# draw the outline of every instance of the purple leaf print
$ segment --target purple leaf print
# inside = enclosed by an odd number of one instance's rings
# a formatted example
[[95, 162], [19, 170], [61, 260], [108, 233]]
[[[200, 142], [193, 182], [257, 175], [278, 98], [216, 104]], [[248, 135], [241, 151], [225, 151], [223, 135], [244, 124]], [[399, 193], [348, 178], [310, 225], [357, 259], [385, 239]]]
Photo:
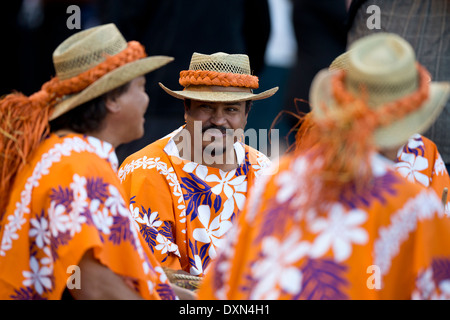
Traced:
[[59, 185], [57, 189], [52, 188], [51, 192], [49, 198], [50, 196], [51, 201], [55, 201], [57, 205], [60, 204], [64, 205], [66, 208], [70, 208], [71, 204], [73, 201], [73, 191], [69, 188], [63, 188]]
[[396, 195], [395, 185], [402, 181], [395, 173], [388, 171], [385, 175], [373, 178], [371, 185], [364, 188], [360, 190], [356, 190], [356, 186], [354, 184], [347, 187], [342, 193], [339, 200], [342, 204], [347, 206], [353, 209], [357, 208], [366, 207], [371, 207], [373, 201], [378, 201], [385, 205], [386, 201], [386, 197], [390, 195]]
[[307, 259], [302, 269], [303, 277], [302, 290], [298, 296], [293, 299], [321, 300], [339, 300], [348, 299], [348, 297], [344, 291], [344, 287], [349, 285], [344, 275], [347, 270], [346, 266], [337, 263], [330, 259]]
[[450, 280], [450, 258], [436, 258], [432, 260], [433, 278], [436, 284], [439, 285], [439, 283], [445, 280]]

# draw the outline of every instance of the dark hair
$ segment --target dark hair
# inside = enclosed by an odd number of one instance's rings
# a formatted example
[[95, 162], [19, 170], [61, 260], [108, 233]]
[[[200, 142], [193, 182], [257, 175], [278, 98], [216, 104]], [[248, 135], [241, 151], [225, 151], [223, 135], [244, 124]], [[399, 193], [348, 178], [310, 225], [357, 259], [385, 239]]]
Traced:
[[50, 122], [50, 131], [53, 132], [64, 129], [67, 129], [75, 132], [84, 134], [85, 133], [99, 131], [102, 127], [104, 118], [105, 118], [108, 112], [105, 103], [107, 99], [115, 99], [127, 91], [130, 85], [130, 82], [127, 83], [106, 93], [83, 104], [71, 110]]
[[[252, 105], [253, 105], [253, 101], [251, 100], [246, 100], [245, 103], [245, 114], [248, 114], [251, 109]], [[184, 99], [184, 103], [186, 110], [189, 110], [191, 105], [191, 99]]]

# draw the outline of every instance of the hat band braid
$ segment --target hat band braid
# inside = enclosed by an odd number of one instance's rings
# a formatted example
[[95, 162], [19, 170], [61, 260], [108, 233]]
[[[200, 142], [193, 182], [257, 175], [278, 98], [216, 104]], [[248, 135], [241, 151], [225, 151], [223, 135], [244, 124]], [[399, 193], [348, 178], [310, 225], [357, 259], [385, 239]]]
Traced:
[[307, 184], [315, 187], [305, 191], [306, 208], [322, 208], [333, 201], [348, 201], [347, 196], [367, 193], [362, 188], [369, 186], [372, 178], [371, 159], [372, 152], [376, 150], [373, 135], [374, 130], [378, 127], [387, 125], [420, 108], [429, 95], [429, 75], [424, 67], [417, 65], [419, 85], [416, 91], [400, 99], [385, 104], [375, 110], [370, 108], [367, 103], [367, 91], [362, 91], [360, 97], [356, 97], [346, 90], [344, 80], [346, 72], [341, 72], [332, 78], [331, 83], [334, 96], [338, 105], [337, 109], [319, 105], [314, 107], [321, 109], [325, 117], [318, 119], [314, 115], [314, 111], [309, 113], [301, 119], [301, 125], [296, 135], [296, 153], [305, 153], [311, 158], [311, 165], [303, 178]]
[[121, 66], [147, 56], [143, 47], [139, 42], [129, 41], [127, 48], [115, 55], [106, 57], [104, 61], [92, 68], [72, 78], [61, 80], [56, 77], [45, 83], [39, 91], [28, 97], [18, 92], [9, 94], [0, 100], [0, 218], [8, 203], [9, 193], [17, 172], [25, 165], [28, 157], [38, 146], [43, 136], [49, 133], [49, 118], [53, 108], [64, 96], [80, 92], [104, 75]]
[[[80, 92], [104, 75], [126, 64], [146, 57], [146, 54], [143, 46], [138, 41], [130, 41], [125, 49], [115, 55], [106, 57], [106, 60], [94, 67], [74, 77], [63, 80], [59, 80], [57, 76], [43, 85], [41, 91], [31, 96], [30, 99], [35, 99], [35, 95], [40, 95], [42, 90], [50, 94], [50, 101], [46, 102], [54, 106], [59, 102], [59, 98], [68, 95]], [[41, 100], [38, 97], [37, 100]]]
[[[375, 110], [371, 110], [367, 105], [367, 117], [372, 117], [371, 121], [376, 127], [389, 125], [393, 122], [402, 118], [406, 115], [418, 109], [429, 96], [429, 82], [430, 76], [428, 71], [418, 63], [416, 64], [419, 80], [419, 87], [412, 93], [402, 98], [385, 104]], [[345, 76], [345, 72], [341, 72], [332, 79], [332, 84], [333, 94], [337, 102], [343, 107], [359, 99], [366, 100], [366, 91], [364, 87], [362, 89], [362, 97], [360, 98], [356, 97], [346, 90], [344, 80]]]
[[180, 77], [179, 82], [182, 86], [187, 87], [191, 85], [223, 86], [226, 87], [241, 87], [255, 89], [259, 88], [258, 77], [252, 75], [246, 74], [225, 73], [221, 72], [214, 71], [192, 70], [185, 70], [180, 72]]

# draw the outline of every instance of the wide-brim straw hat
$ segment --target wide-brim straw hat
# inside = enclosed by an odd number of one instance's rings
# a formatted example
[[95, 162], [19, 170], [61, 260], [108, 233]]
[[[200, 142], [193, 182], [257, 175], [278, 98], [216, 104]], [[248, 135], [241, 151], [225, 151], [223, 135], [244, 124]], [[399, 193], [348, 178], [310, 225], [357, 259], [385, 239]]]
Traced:
[[[123, 36], [114, 24], [107, 24], [84, 30], [73, 35], [60, 44], [53, 53], [53, 59], [56, 75], [61, 80], [65, 80], [76, 76], [98, 65], [102, 62], [109, 56], [114, 56], [127, 48], [127, 42]], [[82, 104], [89, 101], [125, 84], [133, 79], [148, 73], [163, 66], [173, 60], [173, 57], [163, 56], [149, 56], [123, 65], [107, 73], [80, 92], [65, 97], [55, 106], [49, 120], [52, 120]]]
[[[324, 114], [319, 106], [324, 106], [328, 108], [338, 108], [332, 92], [331, 80], [334, 75], [341, 70], [346, 70], [345, 85], [347, 90], [356, 96], [361, 95], [360, 87], [362, 83], [367, 90], [369, 107], [375, 109], [386, 103], [397, 100], [417, 90], [419, 79], [414, 50], [408, 42], [396, 34], [380, 32], [367, 36], [356, 41], [350, 46], [349, 50], [334, 60], [329, 69], [320, 71], [312, 81], [310, 93], [310, 102], [315, 117], [322, 118]], [[374, 143], [381, 148], [389, 148], [402, 146], [414, 133], [424, 133], [436, 120], [445, 106], [450, 92], [450, 82], [437, 82], [429, 81], [429, 97], [419, 108], [390, 124], [386, 126], [378, 127], [374, 133]]]
[[268, 98], [275, 94], [279, 87], [277, 87], [255, 94], [252, 90], [258, 88], [258, 77], [251, 75], [249, 57], [244, 54], [230, 54], [219, 52], [209, 55], [194, 52], [190, 62], [189, 70], [180, 72], [180, 84], [185, 88], [182, 90], [172, 90], [160, 83], [161, 88], [170, 95], [179, 99], [189, 99], [210, 102], [235, 102], [251, 100], [259, 100]]

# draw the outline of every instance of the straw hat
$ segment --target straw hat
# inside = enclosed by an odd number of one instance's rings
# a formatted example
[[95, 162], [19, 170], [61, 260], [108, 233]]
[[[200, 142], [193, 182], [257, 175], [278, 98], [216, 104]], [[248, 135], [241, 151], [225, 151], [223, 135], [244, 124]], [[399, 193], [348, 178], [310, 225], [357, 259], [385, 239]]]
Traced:
[[258, 77], [251, 75], [249, 56], [242, 54], [230, 54], [220, 52], [209, 55], [197, 53], [193, 53], [188, 71], [180, 71], [180, 83], [185, 89], [181, 91], [174, 91], [167, 88], [162, 83], [158, 83], [167, 93], [176, 98], [181, 99], [189, 99], [201, 101], [216, 102], [236, 102], [250, 100], [259, 100], [267, 98], [273, 95], [279, 89], [276, 87], [258, 94], [254, 94], [253, 89], [258, 89]]
[[[419, 86], [419, 78], [414, 51], [410, 44], [398, 35], [387, 33], [376, 33], [360, 39], [353, 43], [347, 52], [335, 59], [328, 70], [323, 70], [317, 74], [311, 85], [310, 98], [311, 107], [314, 111], [314, 116], [320, 118], [324, 117], [324, 112], [317, 106], [326, 106], [326, 108], [339, 108], [332, 93], [331, 82], [332, 77], [340, 70], [346, 70], [344, 84], [347, 91], [358, 97], [361, 96], [361, 84], [366, 90], [369, 107], [376, 110], [386, 103], [395, 101], [416, 91]], [[377, 128], [374, 133], [374, 141], [377, 146], [383, 148], [397, 147], [405, 143], [412, 134], [424, 132], [432, 125], [443, 109], [449, 96], [450, 88], [450, 82], [431, 82], [429, 84], [429, 95], [419, 108], [391, 124]]]
[[[123, 51], [127, 46], [127, 42], [114, 24], [106, 24], [79, 32], [68, 38], [57, 47], [53, 54], [53, 60], [57, 77], [61, 80], [65, 80], [76, 76], [98, 65], [105, 60], [107, 56], [113, 56]], [[159, 68], [173, 60], [173, 57], [161, 56], [151, 56], [128, 63], [117, 68], [106, 74], [80, 92], [64, 97], [61, 102], [56, 105], [53, 112], [50, 117], [50, 121], [54, 119], [74, 108], [122, 85], [136, 78]]]

